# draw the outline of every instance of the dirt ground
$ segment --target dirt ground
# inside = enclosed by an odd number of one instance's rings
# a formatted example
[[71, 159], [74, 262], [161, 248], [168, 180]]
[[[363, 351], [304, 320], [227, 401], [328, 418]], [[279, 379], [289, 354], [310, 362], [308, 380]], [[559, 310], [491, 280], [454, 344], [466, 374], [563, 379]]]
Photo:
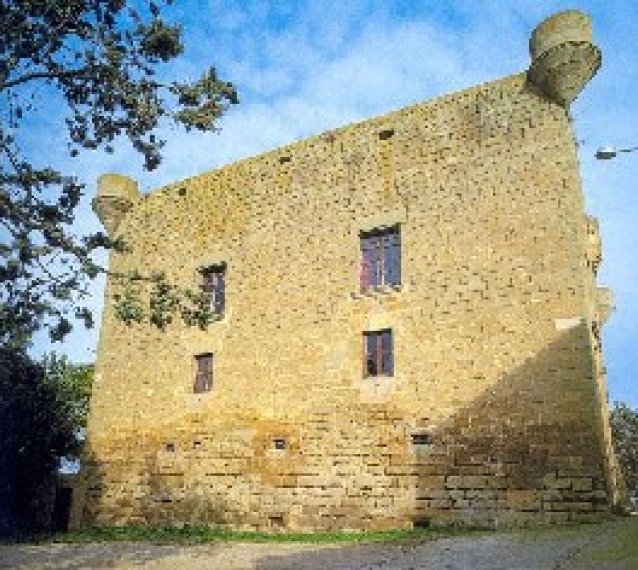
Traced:
[[336, 545], [220, 542], [198, 545], [162, 544], [147, 542], [119, 542], [80, 544], [0, 545], [0, 568], [23, 569], [118, 569], [193, 570], [197, 569], [342, 570], [385, 569], [389, 570], [520, 569], [558, 570], [563, 569], [617, 570], [638, 569], [638, 516], [605, 523], [569, 528], [541, 530], [512, 533], [490, 533], [425, 541]]

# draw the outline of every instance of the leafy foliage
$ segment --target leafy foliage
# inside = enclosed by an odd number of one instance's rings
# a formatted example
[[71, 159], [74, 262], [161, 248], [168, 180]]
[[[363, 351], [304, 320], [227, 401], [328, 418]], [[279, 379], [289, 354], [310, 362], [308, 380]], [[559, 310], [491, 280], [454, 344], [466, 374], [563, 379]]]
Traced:
[[[170, 118], [187, 129], [216, 130], [217, 120], [229, 105], [238, 102], [234, 86], [219, 79], [214, 69], [207, 70], [199, 80], [190, 83], [160, 80], [160, 67], [183, 52], [180, 28], [165, 21], [159, 4], [151, 1], [127, 4], [126, 0], [8, 0], [0, 3], [0, 343], [5, 346], [24, 347], [37, 329], [48, 328], [52, 338], [57, 341], [70, 331], [74, 317], [92, 327], [91, 313], [84, 304], [90, 280], [105, 270], [95, 262], [94, 250], [117, 246], [103, 233], [80, 237], [72, 232], [73, 215], [85, 188], [72, 176], [65, 175], [49, 165], [42, 167], [22, 151], [24, 131], [29, 129], [28, 118], [38, 111], [38, 96], [60, 101], [69, 153], [75, 157], [81, 150], [102, 148], [112, 152], [115, 139], [125, 136], [143, 157], [146, 169], [158, 167], [164, 142], [156, 133], [163, 119]], [[155, 313], [164, 306], [159, 300], [151, 310], [151, 322], [162, 324], [165, 319]]]
[[49, 520], [48, 511], [51, 507], [52, 491], [61, 457], [75, 456], [82, 445], [77, 432], [86, 425], [93, 372], [93, 365], [74, 365], [65, 357], [52, 354], [39, 363], [33, 362], [23, 351], [0, 348], [0, 478], [0, 535], [17, 532], [30, 532], [47, 527]]
[[45, 371], [45, 382], [52, 386], [57, 395], [61, 408], [60, 410], [76, 434], [82, 428], [86, 427], [92, 385], [94, 374], [94, 367], [90, 364], [75, 364], [70, 362], [67, 356], [53, 353], [45, 357], [42, 363]]
[[[60, 457], [77, 452], [78, 441], [75, 435], [75, 428], [85, 412], [83, 406], [85, 389], [77, 389], [71, 387], [87, 386], [85, 380], [68, 377], [63, 382], [61, 375], [46, 376], [46, 366], [33, 362], [22, 350], [0, 347], [0, 453], [0, 535], [18, 531], [30, 531], [46, 526], [48, 519], [46, 510]], [[74, 400], [69, 399], [70, 390], [83, 394], [81, 398]], [[60, 361], [53, 366], [60, 370]]]
[[[221, 316], [215, 313], [209, 295], [201, 290], [183, 289], [171, 284], [163, 272], [156, 272], [147, 277], [141, 276], [137, 271], [125, 274], [115, 275], [119, 285], [119, 292], [114, 293], [114, 310], [117, 317], [127, 325], [146, 322], [163, 331], [176, 317], [180, 317], [183, 322], [189, 326], [196, 326], [203, 331], [212, 322]], [[145, 309], [141, 301], [148, 297], [149, 309]]]
[[614, 444], [627, 486], [629, 490], [638, 490], [638, 410], [632, 409], [624, 403], [616, 402], [610, 413], [610, 420], [612, 433]]

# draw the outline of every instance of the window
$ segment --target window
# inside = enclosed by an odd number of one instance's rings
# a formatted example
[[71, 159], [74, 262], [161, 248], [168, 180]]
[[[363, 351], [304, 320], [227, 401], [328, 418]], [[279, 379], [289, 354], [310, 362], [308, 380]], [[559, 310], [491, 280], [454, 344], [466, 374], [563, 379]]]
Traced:
[[411, 436], [412, 444], [415, 446], [425, 446], [431, 444], [431, 437], [429, 433], [413, 433]]
[[223, 316], [225, 308], [225, 280], [226, 264], [220, 264], [207, 267], [201, 269], [202, 280], [201, 281], [201, 290], [209, 299], [211, 308], [214, 314]]
[[401, 281], [400, 261], [401, 257], [401, 245], [399, 225], [360, 233], [361, 262], [360, 273], [360, 281], [361, 289], [365, 290], [379, 286], [392, 286], [399, 285]]
[[273, 441], [273, 445], [274, 449], [279, 450], [285, 450], [287, 446], [287, 443], [285, 438], [274, 438]]
[[268, 517], [269, 519], [269, 524], [271, 528], [275, 528], [279, 529], [284, 527], [284, 519], [283, 515], [273, 515]]
[[381, 331], [367, 332], [363, 333], [364, 357], [364, 377], [385, 376], [393, 376], [393, 351], [392, 332], [389, 328]]
[[210, 391], [213, 384], [213, 353], [206, 353], [195, 356], [196, 369], [195, 378], [193, 389], [194, 393], [200, 393]]

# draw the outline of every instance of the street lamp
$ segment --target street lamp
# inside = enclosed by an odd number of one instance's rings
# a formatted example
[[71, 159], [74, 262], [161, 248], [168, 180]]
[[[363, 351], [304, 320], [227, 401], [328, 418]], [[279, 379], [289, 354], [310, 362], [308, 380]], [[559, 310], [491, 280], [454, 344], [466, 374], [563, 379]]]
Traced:
[[619, 149], [613, 148], [615, 147], [603, 147], [597, 150], [595, 157], [600, 160], [609, 160], [616, 157], [620, 153], [625, 153], [632, 152], [638, 150], [638, 147], [634, 147]]

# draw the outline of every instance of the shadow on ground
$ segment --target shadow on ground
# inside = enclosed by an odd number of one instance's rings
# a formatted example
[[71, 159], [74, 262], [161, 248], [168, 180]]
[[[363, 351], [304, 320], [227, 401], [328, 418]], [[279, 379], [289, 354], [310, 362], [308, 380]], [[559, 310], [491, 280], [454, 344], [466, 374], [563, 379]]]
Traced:
[[102, 543], [74, 544], [22, 545], [0, 546], [0, 568], [45, 568], [71, 570], [84, 570], [94, 568], [111, 568], [120, 567], [124, 561], [130, 566], [137, 566], [142, 567], [152, 564], [161, 564], [162, 560], [179, 554], [184, 548], [179, 545], [163, 545], [148, 543], [109, 542]]
[[376, 569], [409, 570], [465, 570], [471, 568], [495, 570], [630, 570], [638, 568], [638, 516], [599, 524], [505, 533], [488, 533], [476, 536], [446, 538], [425, 542], [408, 542], [400, 544], [373, 544], [350, 546], [335, 549], [293, 553], [286, 555], [270, 555], [262, 557], [253, 568], [261, 570], [367, 570]]

